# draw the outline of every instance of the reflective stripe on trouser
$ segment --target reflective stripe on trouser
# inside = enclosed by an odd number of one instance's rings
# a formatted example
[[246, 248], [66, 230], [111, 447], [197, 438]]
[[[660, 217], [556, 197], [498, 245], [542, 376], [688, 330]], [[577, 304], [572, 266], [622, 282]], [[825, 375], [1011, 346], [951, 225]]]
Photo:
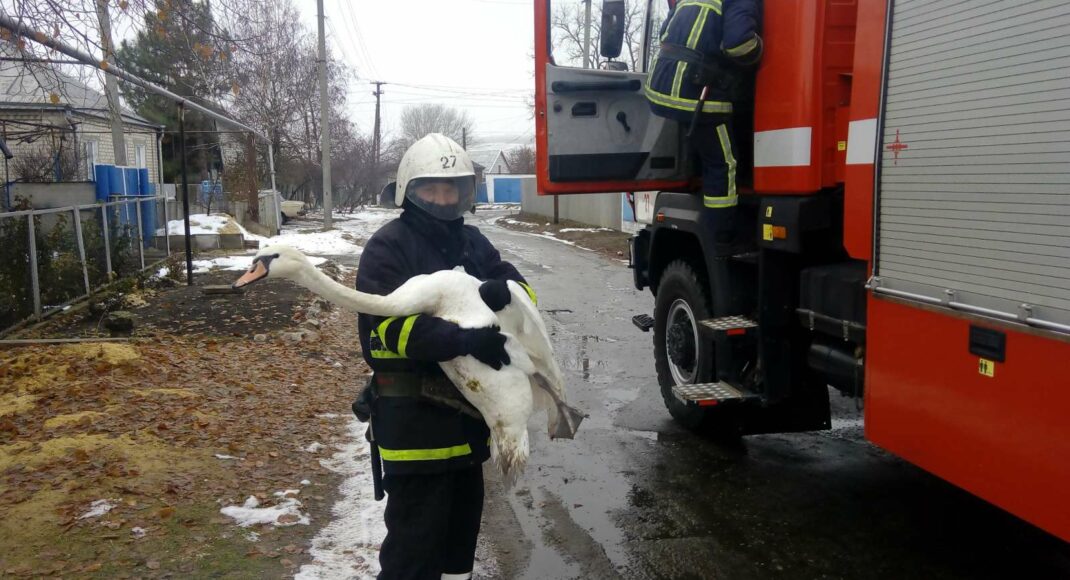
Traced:
[[704, 206], [711, 209], [733, 207], [737, 205], [738, 199], [736, 188], [736, 171], [737, 165], [729, 130], [727, 124], [698, 124], [695, 129], [692, 140], [702, 164]]
[[381, 457], [384, 461], [415, 461], [444, 460], [471, 454], [472, 450], [468, 442], [464, 444], [441, 448], [421, 449], [386, 449], [380, 446], [379, 449]]

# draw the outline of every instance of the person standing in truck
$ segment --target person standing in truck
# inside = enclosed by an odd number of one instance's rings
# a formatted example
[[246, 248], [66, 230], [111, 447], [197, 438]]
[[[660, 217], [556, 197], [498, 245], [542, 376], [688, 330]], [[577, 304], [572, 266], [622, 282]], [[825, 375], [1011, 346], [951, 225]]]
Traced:
[[644, 91], [654, 114], [680, 122], [687, 133], [692, 147], [701, 164], [703, 211], [700, 220], [703, 227], [713, 232], [716, 252], [722, 255], [731, 250], [735, 237], [737, 196], [736, 185], [736, 148], [733, 142], [731, 121], [735, 88], [740, 84], [747, 69], [757, 65], [762, 56], [763, 44], [758, 32], [759, 10], [758, 0], [682, 0], [674, 4], [660, 31], [660, 50], [650, 69]]

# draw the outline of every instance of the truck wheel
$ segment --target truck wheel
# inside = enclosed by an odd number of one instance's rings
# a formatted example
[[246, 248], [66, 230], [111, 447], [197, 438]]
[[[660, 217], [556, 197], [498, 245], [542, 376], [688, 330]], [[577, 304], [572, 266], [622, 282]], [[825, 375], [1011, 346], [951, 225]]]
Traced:
[[665, 404], [673, 418], [689, 429], [698, 429], [703, 426], [709, 416], [708, 409], [683, 405], [673, 394], [671, 389], [674, 385], [708, 382], [714, 377], [714, 355], [712, 342], [700, 338], [697, 322], [711, 317], [705, 287], [700, 283], [693, 267], [685, 261], [678, 260], [669, 264], [661, 275], [655, 303], [654, 346], [656, 370], [660, 387]]

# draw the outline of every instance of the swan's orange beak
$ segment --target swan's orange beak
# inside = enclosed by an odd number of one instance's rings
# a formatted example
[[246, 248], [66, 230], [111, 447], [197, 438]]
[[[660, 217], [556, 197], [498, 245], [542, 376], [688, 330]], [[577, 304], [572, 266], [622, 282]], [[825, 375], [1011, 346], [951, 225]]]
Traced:
[[236, 281], [232, 285], [233, 288], [239, 288], [266, 277], [268, 275], [268, 271], [262, 260], [256, 259], [253, 263], [249, 270]]

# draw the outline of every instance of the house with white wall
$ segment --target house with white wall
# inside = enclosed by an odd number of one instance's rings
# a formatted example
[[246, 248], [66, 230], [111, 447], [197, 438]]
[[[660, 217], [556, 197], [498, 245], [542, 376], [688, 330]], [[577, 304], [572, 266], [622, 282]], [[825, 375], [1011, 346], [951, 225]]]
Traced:
[[[104, 95], [53, 65], [30, 61], [0, 60], [0, 136], [7, 145], [14, 157], [4, 162], [1, 184], [23, 181], [93, 181], [93, 164], [115, 164], [115, 159], [108, 106]], [[160, 183], [160, 167], [161, 143], [164, 127], [151, 122], [122, 106], [122, 123], [128, 166], [147, 167], [151, 182]], [[47, 160], [50, 156], [57, 161], [45, 171], [34, 171], [35, 175], [21, 175], [31, 160]], [[0, 54], [8, 58], [18, 58], [19, 53], [9, 44], [0, 41]]]

